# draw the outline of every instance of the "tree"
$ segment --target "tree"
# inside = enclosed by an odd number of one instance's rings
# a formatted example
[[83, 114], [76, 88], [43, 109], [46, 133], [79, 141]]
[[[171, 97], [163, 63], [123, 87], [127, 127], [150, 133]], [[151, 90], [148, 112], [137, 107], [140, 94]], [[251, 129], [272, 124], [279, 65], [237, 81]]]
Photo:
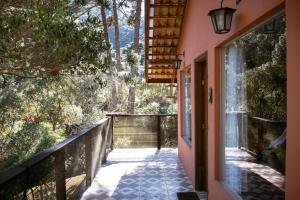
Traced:
[[134, 20], [134, 39], [133, 48], [136, 53], [139, 53], [140, 50], [139, 49], [140, 31], [141, 14], [141, 8], [142, 0], [136, 0], [136, 10]]
[[[139, 53], [139, 48], [140, 30], [141, 12], [141, 6], [142, 0], [136, 0], [136, 5], [135, 10], [136, 10], [134, 18], [134, 37], [133, 50], [135, 53]], [[134, 113], [135, 107], [135, 86], [130, 86], [129, 91], [128, 97], [128, 101], [127, 112], [130, 113]], [[137, 66], [133, 65], [131, 67], [131, 76], [135, 77], [136, 75], [136, 67]]]
[[[0, 8], [1, 12], [0, 17], [0, 74], [6, 74], [29, 77], [34, 77], [44, 75], [56, 75], [71, 72], [78, 70], [78, 73], [94, 73], [97, 69], [104, 70], [107, 63], [107, 56], [105, 53], [108, 47], [104, 41], [102, 29], [99, 29], [101, 22], [96, 16], [89, 15], [89, 9], [83, 11], [75, 2], [63, 1], [53, 1], [42, 0], [38, 1], [5, 1], [0, 4]], [[81, 13], [87, 13], [88, 17], [83, 17]]]
[[109, 2], [106, 0], [99, 0], [101, 15], [102, 22], [103, 26], [104, 36], [106, 42], [107, 48], [108, 46], [107, 52], [108, 50], [108, 57], [109, 65], [111, 68], [112, 60], [110, 45], [109, 36], [108, 32], [108, 28], [106, 12], [105, 12], [108, 7], [109, 9]]
[[115, 42], [116, 58], [116, 65], [118, 70], [120, 71], [121, 69], [121, 63], [120, 46], [120, 38], [118, 16], [117, 5], [116, 0], [113, 0], [113, 16], [114, 20], [115, 34]]
[[[133, 46], [139, 42], [139, 32], [136, 27], [141, 23], [134, 20], [138, 12], [132, 12], [138, 8], [135, 0], [122, 0], [116, 1], [116, 9], [124, 8], [123, 12], [119, 10], [119, 19], [120, 25], [125, 18], [131, 19], [130, 27], [123, 27], [127, 30], [135, 29], [137, 34], [132, 41], [122, 48], [122, 69], [117, 72], [113, 57], [110, 63], [109, 27], [111, 18], [108, 6], [111, 1], [107, 0], [68, 0], [62, 1], [31, 0], [27, 1], [0, 1], [0, 130], [0, 171], [19, 163], [35, 154], [73, 134], [80, 128], [98, 121], [109, 111], [127, 112], [128, 88], [134, 89], [133, 113], [164, 113], [173, 111], [172, 105], [161, 95], [166, 93], [163, 85], [148, 86], [143, 79], [143, 67], [140, 63], [143, 52], [143, 47], [137, 48]], [[122, 17], [129, 8], [133, 9], [128, 16]], [[110, 66], [110, 71], [104, 71]], [[127, 36], [125, 41], [129, 41]]]

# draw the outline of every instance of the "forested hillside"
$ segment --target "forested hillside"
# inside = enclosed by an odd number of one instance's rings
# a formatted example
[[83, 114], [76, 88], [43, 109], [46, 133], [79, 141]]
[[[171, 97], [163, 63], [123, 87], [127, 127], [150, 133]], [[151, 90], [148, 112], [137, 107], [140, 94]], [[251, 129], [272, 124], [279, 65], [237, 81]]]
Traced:
[[174, 99], [167, 98], [168, 93], [166, 85], [150, 85], [145, 83], [143, 61], [143, 33], [142, 0], [58, 0], [54, 1], [40, 0], [16, 1], [0, 1], [0, 8], [0, 135], [0, 172], [21, 162], [48, 147], [62, 140], [88, 124], [92, 124], [110, 112], [135, 113], [173, 113], [177, 111]]

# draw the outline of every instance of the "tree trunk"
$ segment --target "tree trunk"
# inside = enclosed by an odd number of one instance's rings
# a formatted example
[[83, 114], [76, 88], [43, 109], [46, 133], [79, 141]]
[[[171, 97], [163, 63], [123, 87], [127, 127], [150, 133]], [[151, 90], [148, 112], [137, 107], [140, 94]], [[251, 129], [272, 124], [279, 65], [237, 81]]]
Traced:
[[130, 86], [129, 90], [128, 101], [127, 112], [131, 114], [134, 114], [135, 110], [135, 87], [131, 86]]
[[[139, 53], [139, 48], [140, 30], [141, 12], [141, 8], [142, 0], [136, 0], [136, 9], [134, 25], [134, 39], [133, 50], [137, 53]], [[127, 112], [133, 114], [135, 111], [135, 88], [134, 86], [130, 86], [129, 90], [128, 101]], [[137, 72], [136, 66], [132, 66], [131, 70], [131, 74], [134, 78], [136, 75], [136, 70]]]
[[110, 102], [108, 106], [108, 110], [111, 112], [115, 111], [118, 103], [117, 101], [116, 90], [115, 78], [113, 75], [112, 54], [111, 56], [111, 53], [110, 44], [108, 31], [107, 18], [105, 11], [106, 9], [105, 4], [101, 4], [100, 6], [101, 12], [101, 17], [103, 25], [104, 37], [106, 41], [106, 44], [109, 48], [107, 54], [108, 52], [109, 70], [109, 82], [111, 83], [110, 88], [112, 90], [112, 94], [109, 99], [110, 99]]
[[110, 43], [109, 39], [108, 30], [107, 19], [105, 11], [105, 6], [103, 5], [101, 5], [101, 16], [103, 25], [104, 35], [106, 42], [107, 47], [109, 48], [107, 54], [108, 52], [108, 55], [109, 65], [111, 69], [112, 60], [110, 47]]
[[119, 26], [118, 20], [118, 16], [116, 0], [113, 0], [113, 14], [115, 30], [115, 42], [116, 58], [116, 64], [117, 70], [121, 71], [121, 64], [120, 49]]
[[134, 30], [134, 41], [133, 48], [136, 53], [139, 53], [139, 45], [140, 33], [140, 29], [141, 13], [141, 8], [142, 0], [136, 0], [136, 11], [135, 15]]

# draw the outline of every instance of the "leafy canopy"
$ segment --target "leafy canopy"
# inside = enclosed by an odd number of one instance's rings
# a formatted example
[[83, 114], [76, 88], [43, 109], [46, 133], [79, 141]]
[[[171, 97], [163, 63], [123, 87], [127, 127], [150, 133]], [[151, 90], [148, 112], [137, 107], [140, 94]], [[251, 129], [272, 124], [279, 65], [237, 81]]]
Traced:
[[7, 1], [0, 2], [0, 74], [7, 74], [21, 76], [28, 76], [53, 75], [71, 73], [83, 74], [90, 73], [94, 73], [98, 70], [104, 70], [107, 64], [106, 46], [104, 39], [102, 27], [100, 19], [96, 16], [91, 15], [87, 11], [87, 17], [82, 16], [84, 5], [78, 5], [78, 1], [64, 0], [55, 0], [51, 1], [45, 0], [17, 1]]

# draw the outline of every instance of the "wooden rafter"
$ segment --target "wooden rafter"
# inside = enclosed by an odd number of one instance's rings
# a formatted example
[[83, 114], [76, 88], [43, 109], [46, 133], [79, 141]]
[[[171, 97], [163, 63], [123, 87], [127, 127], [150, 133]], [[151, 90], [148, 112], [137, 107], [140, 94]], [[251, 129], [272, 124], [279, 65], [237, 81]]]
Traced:
[[[145, 2], [145, 71], [146, 81], [149, 83], [176, 83], [177, 71], [173, 68], [177, 55], [177, 50], [179, 42], [183, 20], [185, 9], [186, 4], [186, 0], [174, 0], [170, 1], [162, 0], [157, 0], [153, 1], [147, 0]], [[156, 2], [152, 5], [151, 2]]]
[[[172, 81], [172, 79], [170, 78], [159, 79], [155, 78], [149, 78], [148, 81], [148, 83], [171, 83]], [[175, 80], [175, 84], [177, 81], [178, 80]]]
[[160, 45], [156, 45], [154, 46], [149, 46], [149, 48], [177, 48], [177, 45], [170, 46]]
[[147, 55], [152, 56], [176, 56], [176, 54], [164, 53], [150, 53]]
[[173, 8], [176, 7], [174, 8], [181, 7], [185, 7], [185, 4], [173, 4], [175, 3], [171, 4], [163, 3], [159, 4], [158, 3], [150, 5], [150, 7], [159, 8], [167, 8], [171, 7]]
[[148, 39], [159, 40], [176, 40], [180, 38], [178, 37], [170, 37], [160, 36], [162, 37], [157, 36], [155, 37], [148, 37]]
[[181, 20], [181, 18], [178, 18], [183, 16], [178, 16], [174, 15], [176, 16], [150, 16], [149, 19], [172, 19]]
[[178, 29], [181, 27], [175, 26], [155, 26], [153, 27], [149, 27], [150, 30], [154, 29], [158, 30], [156, 29]]

